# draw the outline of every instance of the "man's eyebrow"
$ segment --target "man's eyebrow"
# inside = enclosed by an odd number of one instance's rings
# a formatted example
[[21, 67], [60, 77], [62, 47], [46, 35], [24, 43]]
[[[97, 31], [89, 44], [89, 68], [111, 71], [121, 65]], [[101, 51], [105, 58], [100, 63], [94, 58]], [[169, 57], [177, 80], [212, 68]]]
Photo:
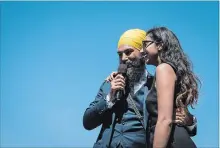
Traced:
[[124, 52], [130, 51], [134, 51], [133, 50], [132, 48], [128, 48], [123, 51], [119, 51], [116, 53], [120, 54]]

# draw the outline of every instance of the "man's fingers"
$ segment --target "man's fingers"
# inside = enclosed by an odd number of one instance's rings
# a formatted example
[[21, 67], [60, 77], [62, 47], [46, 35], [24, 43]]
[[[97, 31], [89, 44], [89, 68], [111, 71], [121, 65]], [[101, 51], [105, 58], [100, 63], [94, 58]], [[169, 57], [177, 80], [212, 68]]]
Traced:
[[183, 107], [178, 107], [176, 110], [176, 111], [181, 112], [185, 110], [185, 108]]
[[125, 86], [125, 80], [123, 76], [118, 76], [117, 74], [116, 78], [113, 79], [112, 84], [114, 84], [123, 83]]
[[173, 123], [175, 123], [179, 125], [184, 125], [184, 122], [180, 120], [174, 120]]
[[179, 112], [176, 112], [176, 116], [184, 116], [185, 117], [187, 115]]
[[114, 78], [117, 74], [117, 72], [112, 72], [110, 76], [111, 79], [115, 79]]
[[185, 119], [186, 116], [184, 115], [176, 115], [176, 118], [181, 118]]
[[183, 117], [176, 117], [175, 121], [176, 120], [179, 120], [184, 121], [185, 118]]
[[181, 107], [182, 108], [178, 108], [176, 111], [176, 114], [187, 115], [188, 113], [186, 109]]
[[124, 88], [126, 86], [124, 84], [120, 83], [116, 84], [113, 86], [115, 88], [119, 86]]
[[113, 90], [124, 90], [124, 87], [122, 86], [117, 85], [119, 86], [114, 86]]
[[125, 83], [119, 81], [119, 82], [116, 83], [112, 83], [112, 89], [113, 89], [115, 90], [119, 87], [117, 86], [122, 87], [124, 88], [125, 87]]
[[115, 84], [122, 83], [125, 85], [125, 81], [122, 79], [115, 79], [114, 82]]
[[120, 78], [125, 80], [125, 79], [121, 74], [117, 74], [117, 77], [116, 75], [115, 79], [119, 79]]
[[113, 72], [105, 79], [107, 82], [111, 82], [117, 74], [117, 72]]

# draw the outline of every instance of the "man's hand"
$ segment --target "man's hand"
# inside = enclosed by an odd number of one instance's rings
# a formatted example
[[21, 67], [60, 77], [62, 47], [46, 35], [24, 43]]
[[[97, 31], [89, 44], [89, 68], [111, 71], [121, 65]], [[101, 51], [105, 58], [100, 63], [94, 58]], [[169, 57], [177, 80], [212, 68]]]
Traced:
[[193, 123], [193, 115], [189, 113], [188, 108], [186, 107], [180, 107], [176, 109], [176, 115], [174, 123], [175, 123], [181, 126], [191, 126]]
[[112, 79], [111, 82], [111, 89], [110, 93], [111, 99], [110, 100], [114, 99], [115, 98], [111, 96], [115, 96], [115, 94], [117, 90], [121, 90], [125, 91], [125, 79], [121, 74], [117, 74], [117, 76]]
[[111, 82], [118, 73], [117, 72], [113, 72], [105, 79], [107, 82]]

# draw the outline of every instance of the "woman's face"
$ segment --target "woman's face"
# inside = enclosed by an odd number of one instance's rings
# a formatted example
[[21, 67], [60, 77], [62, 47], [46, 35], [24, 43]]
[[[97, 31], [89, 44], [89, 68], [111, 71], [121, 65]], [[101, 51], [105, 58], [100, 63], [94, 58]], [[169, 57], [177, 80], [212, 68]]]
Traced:
[[151, 65], [155, 65], [157, 64], [158, 54], [158, 46], [157, 46], [155, 41], [154, 41], [148, 36], [146, 36], [145, 40], [143, 42], [143, 47], [141, 51], [143, 55], [143, 53], [144, 51], [147, 55], [145, 59], [146, 64]]

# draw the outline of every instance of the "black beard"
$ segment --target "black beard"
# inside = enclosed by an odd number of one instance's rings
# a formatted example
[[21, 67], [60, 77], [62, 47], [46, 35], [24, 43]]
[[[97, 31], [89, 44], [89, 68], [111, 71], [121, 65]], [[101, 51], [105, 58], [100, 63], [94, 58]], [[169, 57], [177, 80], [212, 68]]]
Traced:
[[134, 85], [138, 83], [143, 75], [144, 75], [145, 71], [145, 64], [143, 60], [141, 59], [137, 59], [133, 61], [128, 60], [130, 61], [126, 61], [126, 63], [128, 66], [126, 76], [127, 74], [127, 78], [128, 86], [131, 94], [132, 93], [133, 95], [134, 89]]

